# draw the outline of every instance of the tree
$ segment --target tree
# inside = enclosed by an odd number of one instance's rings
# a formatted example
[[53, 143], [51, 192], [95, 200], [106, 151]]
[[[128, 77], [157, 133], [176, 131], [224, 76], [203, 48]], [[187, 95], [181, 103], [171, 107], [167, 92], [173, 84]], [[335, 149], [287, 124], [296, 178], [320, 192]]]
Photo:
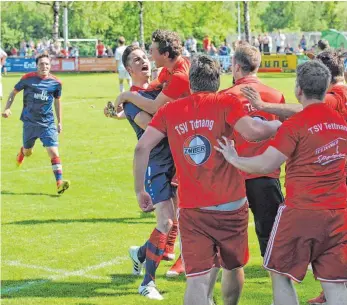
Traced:
[[274, 2], [270, 2], [265, 11], [261, 16], [263, 23], [263, 30], [272, 32], [273, 30], [280, 29], [291, 28], [295, 26], [295, 2], [290, 1]]
[[249, 9], [249, 5], [248, 1], [243, 1], [244, 13], [244, 20], [245, 34], [245, 38], [247, 42], [250, 42], [250, 18]]

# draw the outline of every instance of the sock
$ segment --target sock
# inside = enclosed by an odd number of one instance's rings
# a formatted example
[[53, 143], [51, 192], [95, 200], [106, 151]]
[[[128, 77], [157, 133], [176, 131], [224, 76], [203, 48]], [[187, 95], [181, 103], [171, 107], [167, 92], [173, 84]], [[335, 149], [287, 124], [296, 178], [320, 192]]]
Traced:
[[167, 235], [162, 233], [156, 229], [154, 229], [147, 243], [146, 256], [146, 271], [144, 279], [141, 285], [143, 286], [147, 285], [151, 281], [155, 281], [155, 273], [157, 269], [162, 258], [164, 252], [167, 239]]
[[52, 169], [55, 176], [55, 177], [57, 184], [63, 179], [62, 174], [62, 167], [61, 162], [59, 157], [55, 157], [51, 159]]
[[17, 156], [17, 158], [18, 162], [22, 162], [25, 156], [23, 152], [24, 148], [22, 147], [21, 147], [19, 152]]
[[165, 252], [169, 253], [173, 253], [174, 251], [175, 242], [178, 234], [178, 222], [176, 219], [173, 223], [172, 227], [168, 235], [167, 242], [165, 250]]
[[119, 85], [120, 91], [122, 94], [124, 91], [124, 85], [122, 84]]
[[146, 257], [146, 251], [148, 243], [148, 241], [146, 241], [146, 243], [144, 245], [140, 247], [137, 255], [140, 262], [143, 263], [145, 261]]

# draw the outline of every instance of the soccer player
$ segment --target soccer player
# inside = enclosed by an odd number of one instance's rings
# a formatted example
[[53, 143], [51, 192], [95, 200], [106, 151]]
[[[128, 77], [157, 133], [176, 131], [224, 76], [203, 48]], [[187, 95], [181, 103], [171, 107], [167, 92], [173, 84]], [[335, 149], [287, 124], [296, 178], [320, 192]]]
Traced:
[[[175, 209], [173, 200], [176, 192], [176, 187], [172, 186], [171, 182], [175, 169], [170, 149], [166, 138], [157, 145], [151, 152], [146, 173], [146, 178], [144, 184], [146, 189], [151, 195], [151, 199], [155, 205], [155, 210], [157, 218], [157, 224], [148, 241], [141, 247], [131, 247], [129, 251], [133, 264], [133, 273], [137, 275], [141, 274], [142, 265], [146, 260], [146, 271], [144, 279], [139, 288], [139, 293], [148, 298], [153, 299], [162, 300], [163, 298], [155, 286], [155, 273], [164, 254], [169, 255], [173, 252], [174, 243], [176, 238], [178, 229], [177, 224], [173, 229], [172, 224], [176, 220]], [[149, 98], [154, 98], [159, 94], [160, 90], [148, 83], [151, 71], [150, 67], [150, 63], [145, 53], [138, 46], [130, 46], [125, 49], [122, 59], [124, 66], [131, 76], [133, 83], [131, 90], [133, 92], [138, 92]], [[124, 112], [137, 135], [138, 139], [140, 139], [153, 116], [132, 104], [126, 102], [124, 105]], [[104, 113], [107, 114], [107, 106]]]
[[[36, 58], [37, 72], [29, 73], [23, 76], [19, 82], [15, 85], [14, 89], [10, 94], [7, 103], [1, 117], [8, 118], [11, 114], [10, 107], [14, 101], [16, 94], [24, 89], [23, 100], [23, 110], [21, 116], [23, 123], [23, 146], [21, 147], [16, 159], [17, 165], [20, 166], [23, 162], [25, 157], [29, 157], [32, 154], [36, 139], [39, 137], [51, 160], [52, 168], [56, 181], [58, 195], [61, 194], [68, 189], [70, 184], [68, 180], [63, 180], [63, 175], [61, 162], [58, 149], [58, 133], [61, 133], [63, 129], [62, 120], [61, 98], [62, 86], [61, 81], [50, 73], [51, 64], [49, 56], [42, 54]], [[53, 104], [54, 104], [57, 120], [57, 127], [55, 126], [53, 110]]]
[[[255, 109], [243, 95], [241, 89], [247, 86], [257, 89], [263, 101], [276, 104], [276, 105], [285, 103], [284, 96], [279, 91], [261, 83], [256, 74], [261, 62], [261, 56], [259, 49], [248, 44], [243, 44], [236, 47], [232, 60], [232, 71], [235, 83], [232, 87], [222, 91], [222, 92], [236, 95], [242, 102], [245, 112], [255, 120], [267, 121], [278, 120], [277, 116]], [[279, 205], [283, 203], [283, 195], [281, 189], [279, 178], [280, 174], [280, 168], [276, 168], [273, 172], [265, 174], [258, 175], [243, 173], [245, 179], [246, 191], [249, 206], [254, 216], [255, 225], [255, 229], [260, 247], [261, 256], [264, 257], [271, 231], [278, 209]], [[248, 157], [258, 155], [264, 152], [269, 144], [269, 140], [257, 142], [250, 142], [246, 140], [236, 132], [236, 148], [240, 156]]]
[[125, 39], [122, 35], [118, 40], [119, 45], [116, 49], [115, 54], [115, 58], [117, 63], [117, 67], [119, 82], [119, 89], [122, 94], [124, 91], [124, 81], [125, 79], [130, 87], [131, 87], [131, 78], [124, 65], [123, 66], [122, 56], [126, 48], [125, 41]]
[[259, 122], [246, 115], [240, 102], [235, 96], [217, 93], [220, 83], [219, 64], [207, 55], [201, 55], [194, 58], [189, 73], [191, 95], [166, 104], [159, 109], [136, 146], [134, 160], [135, 189], [139, 205], [144, 212], [153, 209], [152, 197], [144, 190], [144, 179], [150, 152], [155, 146], [167, 136], [175, 163], [179, 184], [178, 188], [179, 206], [179, 226], [181, 237], [181, 251], [187, 278], [187, 285], [184, 304], [210, 305], [209, 288], [211, 272], [218, 252], [223, 270], [222, 284], [225, 304], [233, 305], [238, 303], [244, 280], [243, 266], [248, 262], [248, 239], [247, 235], [248, 219], [248, 207], [243, 178], [238, 170], [228, 164], [220, 154], [213, 150], [213, 146], [221, 135], [231, 136], [234, 128], [249, 140], [260, 140], [273, 135], [281, 124], [279, 121]]
[[153, 114], [162, 106], [167, 103], [190, 94], [189, 87], [189, 79], [188, 74], [190, 65], [188, 59], [182, 57], [182, 46], [181, 41], [177, 33], [164, 30], [156, 30], [152, 35], [152, 43], [150, 49], [152, 58], [155, 62], [157, 68], [163, 67], [157, 80], [160, 85], [166, 84], [165, 85], [162, 91], [154, 101], [140, 95], [135, 92], [125, 92], [120, 95], [117, 100], [117, 105], [126, 101], [132, 103], [141, 109], [151, 114]]
[[[7, 58], [7, 54], [0, 46], [0, 100], [2, 100], [3, 93], [2, 92], [2, 67], [5, 66], [6, 58]], [[4, 67], [4, 73], [6, 76], [6, 71]]]
[[[190, 95], [189, 82], [189, 76], [188, 76], [190, 64], [188, 59], [182, 57], [182, 46], [180, 38], [178, 34], [174, 32], [158, 29], [152, 33], [152, 43], [150, 48], [151, 56], [154, 61], [157, 68], [162, 68], [162, 69], [156, 82], [164, 88], [154, 101], [150, 99], [140, 95], [135, 92], [126, 92], [120, 95], [117, 100], [117, 106], [125, 101], [132, 103], [141, 109], [153, 115], [161, 106], [182, 97]], [[177, 261], [168, 272], [168, 276], [176, 276], [183, 272], [182, 260], [179, 257]], [[172, 246], [171, 255], [165, 255], [169, 259], [173, 259], [173, 248]], [[177, 223], [174, 222], [173, 227], [173, 231], [176, 227]]]
[[320, 281], [326, 296], [328, 305], [347, 305], [347, 290], [345, 286], [347, 279], [347, 218], [346, 199], [347, 193], [345, 169], [347, 149], [347, 126], [343, 117], [323, 102], [330, 82], [331, 75], [327, 67], [317, 60], [301, 64], [297, 70], [295, 95], [303, 107], [302, 111], [285, 121], [265, 152], [257, 157], [239, 157], [231, 141], [225, 138], [226, 144], [219, 141], [220, 148], [216, 147], [224, 156], [228, 162], [243, 171], [251, 173], [270, 173], [286, 161], [286, 185], [287, 193], [284, 205], [280, 207], [266, 252], [263, 266], [271, 273], [275, 305], [299, 305], [292, 281], [302, 282], [310, 262], [315, 276]]

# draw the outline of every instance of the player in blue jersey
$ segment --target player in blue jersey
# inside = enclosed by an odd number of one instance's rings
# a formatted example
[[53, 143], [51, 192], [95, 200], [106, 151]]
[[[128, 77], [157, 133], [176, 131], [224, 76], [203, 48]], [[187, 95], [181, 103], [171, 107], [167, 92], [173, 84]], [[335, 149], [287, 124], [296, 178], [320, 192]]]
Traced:
[[[129, 253], [133, 263], [133, 274], [140, 276], [142, 265], [146, 260], [144, 279], [138, 290], [140, 294], [150, 299], [162, 300], [163, 298], [155, 286], [155, 273], [162, 258], [165, 250], [172, 234], [176, 237], [177, 233], [172, 232], [172, 224], [175, 220], [175, 209], [173, 201], [175, 194], [176, 188], [170, 184], [175, 172], [175, 168], [167, 138], [164, 138], [151, 152], [146, 174], [145, 185], [145, 189], [150, 195], [155, 208], [157, 220], [156, 228], [152, 231], [151, 235], [144, 245], [140, 247], [136, 246], [130, 248]], [[155, 86], [151, 86], [148, 81], [150, 74], [150, 64], [146, 54], [138, 47], [134, 46], [130, 46], [125, 49], [122, 59], [124, 66], [131, 76], [133, 85], [130, 90], [137, 93], [154, 102], [155, 98], [160, 94], [161, 90]], [[138, 139], [142, 136], [148, 124], [153, 119], [151, 115], [131, 103], [124, 103], [124, 112], [126, 117], [136, 133]], [[107, 106], [104, 110], [106, 116], [109, 116]], [[121, 116], [110, 115], [119, 119]]]
[[[14, 100], [17, 93], [24, 90], [23, 99], [23, 110], [20, 118], [23, 122], [23, 146], [21, 147], [16, 159], [18, 167], [23, 163], [24, 157], [28, 157], [32, 154], [36, 139], [40, 139], [47, 151], [51, 161], [53, 171], [56, 181], [58, 194], [61, 194], [69, 188], [70, 182], [63, 179], [62, 167], [58, 150], [58, 135], [62, 130], [62, 115], [60, 97], [61, 97], [62, 85], [60, 81], [50, 73], [51, 63], [48, 55], [42, 54], [36, 58], [37, 71], [24, 75], [11, 92], [1, 117], [8, 118], [11, 114], [10, 108]], [[54, 120], [53, 103], [55, 110], [58, 123], [57, 128]]]

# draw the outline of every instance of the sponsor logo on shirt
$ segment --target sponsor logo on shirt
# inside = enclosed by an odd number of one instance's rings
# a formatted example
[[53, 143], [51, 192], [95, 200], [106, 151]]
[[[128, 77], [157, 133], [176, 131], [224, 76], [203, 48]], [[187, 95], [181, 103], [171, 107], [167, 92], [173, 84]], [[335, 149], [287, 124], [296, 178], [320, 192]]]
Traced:
[[34, 96], [35, 99], [39, 99], [45, 101], [47, 101], [49, 98], [48, 94], [47, 96], [47, 92], [48, 91], [44, 90], [40, 93], [35, 93]]
[[205, 137], [201, 135], [195, 135], [186, 139], [184, 143], [183, 151], [185, 159], [192, 165], [196, 166], [201, 165], [207, 161], [211, 154], [211, 145], [208, 139]]
[[340, 153], [339, 150], [339, 142], [342, 141], [346, 141], [346, 139], [342, 138], [337, 138], [329, 143], [316, 149], [315, 151], [315, 155], [318, 155], [317, 160], [313, 163], [317, 163], [323, 166], [340, 159], [344, 159], [346, 158], [346, 154], [344, 153]]

